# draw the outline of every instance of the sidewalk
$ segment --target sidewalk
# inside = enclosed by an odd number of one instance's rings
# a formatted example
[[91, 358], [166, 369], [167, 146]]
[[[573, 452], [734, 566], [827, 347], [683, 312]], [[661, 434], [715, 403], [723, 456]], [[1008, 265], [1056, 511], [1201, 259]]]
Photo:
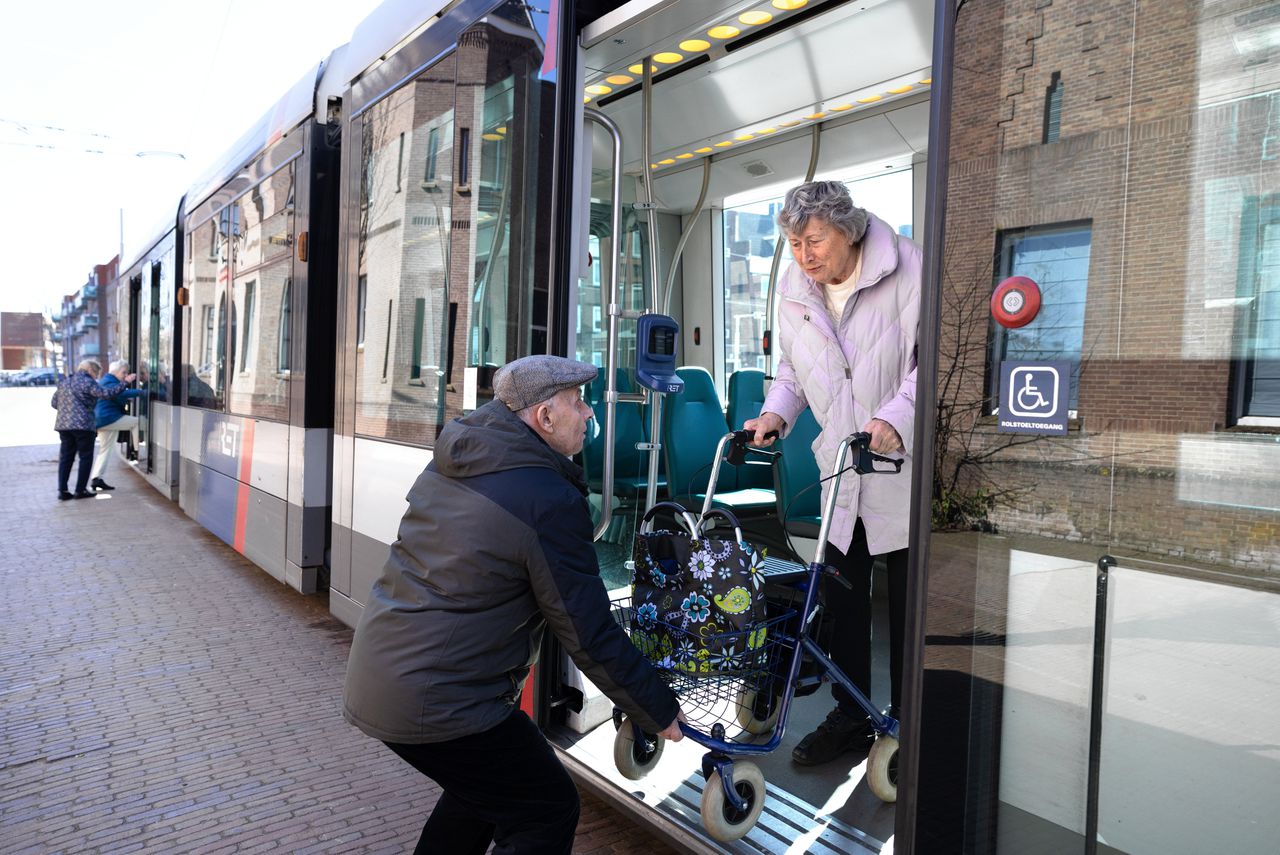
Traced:
[[[172, 852], [409, 853], [439, 790], [388, 751], [344, 722], [340, 710], [342, 681], [352, 632], [329, 614], [324, 596], [304, 597], [276, 582], [189, 519], [135, 475], [117, 464], [108, 479], [118, 490], [91, 500], [56, 501], [56, 446], [0, 447], [3, 598], [0, 610], [0, 853]], [[672, 851], [585, 792], [575, 853], [666, 853]]]

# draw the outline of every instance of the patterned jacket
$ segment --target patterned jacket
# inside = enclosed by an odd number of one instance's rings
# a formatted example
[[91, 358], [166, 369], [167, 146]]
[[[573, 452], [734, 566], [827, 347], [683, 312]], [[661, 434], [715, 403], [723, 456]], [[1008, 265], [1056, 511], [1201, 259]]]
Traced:
[[444, 427], [432, 460], [411, 489], [396, 540], [355, 631], [346, 672], [343, 709], [347, 720], [375, 739], [400, 743], [430, 743], [481, 733], [501, 723], [517, 707], [528, 674], [538, 658], [545, 629], [549, 627], [586, 676], [649, 733], [660, 731], [676, 718], [679, 702], [614, 619], [592, 542], [592, 527], [581, 468], [553, 450], [500, 401], [493, 401]]
[[55, 425], [55, 430], [96, 430], [95, 407], [97, 400], [114, 397], [125, 391], [123, 384], [110, 388], [103, 387], [86, 371], [79, 371], [60, 380], [51, 400], [51, 406], [58, 410]]
[[[914, 438], [917, 344], [922, 257], [919, 245], [895, 233], [885, 222], [872, 215], [862, 242], [862, 270], [855, 290], [848, 300], [839, 327], [833, 327], [819, 284], [805, 275], [799, 266], [792, 263], [779, 283], [778, 336], [781, 360], [761, 411], [776, 412], [790, 427], [807, 405], [822, 429], [812, 448], [823, 476], [831, 472], [841, 440], [877, 417], [894, 426], [906, 448], [901, 474], [864, 476], [842, 475], [838, 500], [828, 540], [839, 549], [847, 551], [859, 516], [864, 522], [870, 554], [877, 555], [907, 547]], [[831, 483], [823, 482], [823, 507]]]

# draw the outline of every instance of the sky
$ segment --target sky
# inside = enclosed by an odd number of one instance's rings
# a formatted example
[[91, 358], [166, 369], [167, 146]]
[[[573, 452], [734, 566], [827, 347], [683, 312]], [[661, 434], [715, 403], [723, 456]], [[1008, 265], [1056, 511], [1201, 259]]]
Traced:
[[349, 41], [354, 28], [381, 0], [92, 0], [41, 0], [6, 4], [0, 35], [0, 254], [6, 270], [0, 281], [0, 311], [51, 311], [87, 281], [95, 265], [108, 263], [125, 245], [125, 263], [175, 219], [178, 200], [194, 179], [204, 173], [299, 79], [338, 46]]

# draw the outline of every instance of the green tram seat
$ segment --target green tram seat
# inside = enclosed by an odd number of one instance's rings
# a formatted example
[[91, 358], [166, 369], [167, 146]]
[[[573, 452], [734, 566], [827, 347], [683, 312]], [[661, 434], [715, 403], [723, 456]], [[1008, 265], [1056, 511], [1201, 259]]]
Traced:
[[[764, 372], [757, 369], [743, 369], [733, 373], [728, 380], [728, 398], [727, 417], [729, 430], [737, 430], [748, 420], [759, 417], [765, 396]], [[754, 488], [774, 489], [774, 475], [768, 462], [756, 457], [748, 456], [747, 462], [738, 469], [738, 489]]]
[[811, 448], [821, 430], [811, 410], [807, 408], [799, 414], [786, 437], [776, 444], [781, 453], [774, 467], [778, 519], [783, 519], [788, 532], [799, 537], [816, 538], [819, 532], [821, 508], [821, 489], [816, 485], [822, 476]]

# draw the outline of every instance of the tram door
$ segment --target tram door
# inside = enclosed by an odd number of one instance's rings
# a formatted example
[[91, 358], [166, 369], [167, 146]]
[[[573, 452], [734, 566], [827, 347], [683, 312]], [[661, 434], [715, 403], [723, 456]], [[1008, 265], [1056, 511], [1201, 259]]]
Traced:
[[[748, 404], [728, 414], [728, 394], [735, 372], [762, 378], [771, 275], [776, 250], [781, 268], [790, 262], [773, 223], [784, 193], [810, 176], [847, 181], [858, 200], [906, 237], [918, 236], [916, 206], [923, 193], [931, 70], [932, 3], [907, 0], [862, 4], [793, 2], [709, 3], [686, 0], [627, 15], [628, 4], [587, 25], [580, 34], [583, 116], [574, 162], [578, 242], [569, 317], [569, 353], [601, 367], [601, 375], [587, 393], [597, 419], [583, 458], [598, 523], [596, 547], [605, 584], [617, 599], [629, 594], [631, 552], [636, 528], [648, 504], [650, 449], [663, 441], [654, 487], [657, 499], [684, 494], [709, 474], [716, 439], [743, 420]], [[658, 828], [678, 826], [682, 844], [751, 852], [873, 852], [886, 850], [895, 833], [896, 809], [873, 795], [865, 783], [867, 754], [850, 753], [825, 766], [803, 768], [791, 762], [791, 750], [834, 706], [828, 689], [797, 699], [780, 748], [757, 759], [768, 791], [761, 819], [737, 841], [715, 844], [699, 813], [705, 790], [700, 749], [692, 740], [665, 746], [661, 761], [639, 781], [625, 779], [614, 764], [615, 733], [608, 699], [565, 662], [552, 698], [548, 735], [585, 780], [626, 800]], [[699, 411], [698, 429], [667, 434], [650, 420], [652, 401], [635, 401], [635, 316], [649, 310], [671, 315], [681, 324], [678, 361], [686, 370], [686, 394], [662, 399], [664, 413]], [[778, 524], [772, 474], [766, 466], [761, 478], [731, 489], [760, 491], [758, 528]], [[873, 700], [887, 706], [887, 641], [876, 657]], [[741, 732], [730, 702], [718, 709], [726, 729]], [[618, 393], [612, 425], [606, 424], [610, 379]], [[612, 455], [613, 485], [601, 477]], [[651, 86], [645, 94], [646, 56]], [[610, 353], [610, 322], [617, 326]]]

